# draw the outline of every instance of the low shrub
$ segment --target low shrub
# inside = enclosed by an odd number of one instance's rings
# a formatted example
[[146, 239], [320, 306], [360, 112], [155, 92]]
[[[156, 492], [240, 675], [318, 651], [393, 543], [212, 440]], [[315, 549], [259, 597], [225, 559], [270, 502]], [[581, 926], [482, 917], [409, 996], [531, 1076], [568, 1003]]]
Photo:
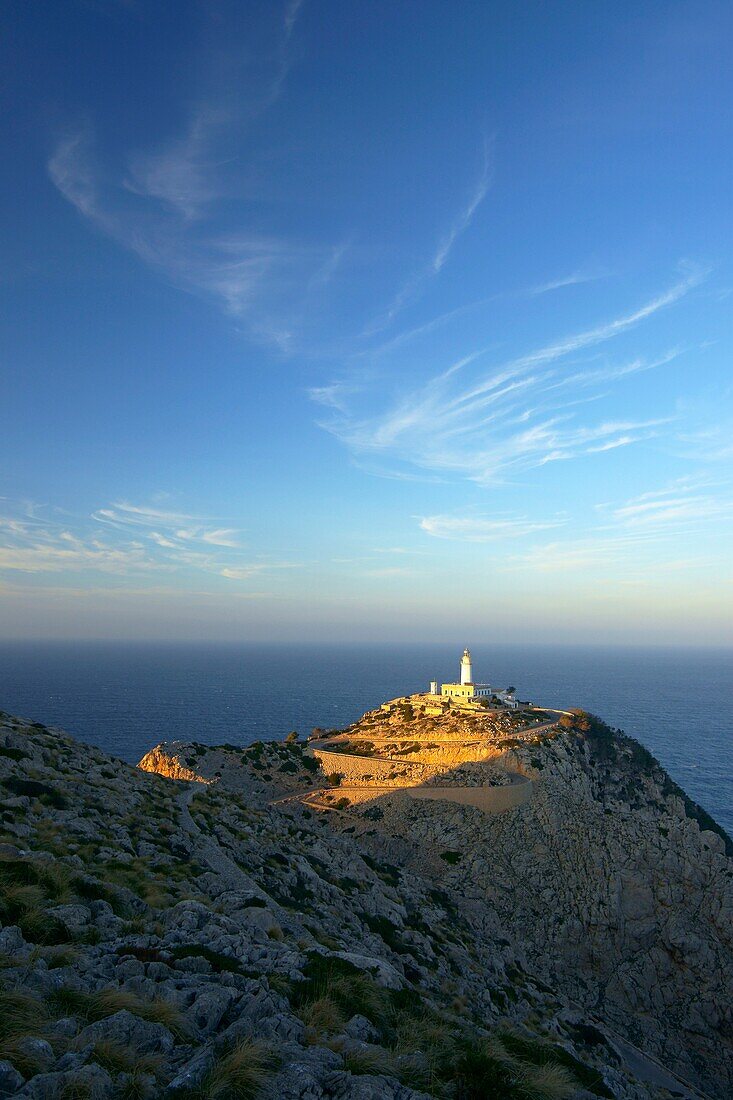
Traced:
[[171, 952], [173, 958], [177, 960], [194, 957], [201, 957], [208, 961], [214, 971], [218, 973], [225, 972], [243, 974], [242, 966], [238, 959], [220, 953], [200, 944], [177, 945]]
[[450, 865], [455, 865], [461, 860], [461, 853], [451, 850], [447, 850], [440, 853], [440, 858]]
[[67, 807], [67, 799], [59, 791], [45, 783], [36, 780], [17, 777], [10, 777], [2, 780], [3, 785], [12, 793], [18, 796], [25, 796], [38, 799], [45, 804], [57, 809], [63, 809]]

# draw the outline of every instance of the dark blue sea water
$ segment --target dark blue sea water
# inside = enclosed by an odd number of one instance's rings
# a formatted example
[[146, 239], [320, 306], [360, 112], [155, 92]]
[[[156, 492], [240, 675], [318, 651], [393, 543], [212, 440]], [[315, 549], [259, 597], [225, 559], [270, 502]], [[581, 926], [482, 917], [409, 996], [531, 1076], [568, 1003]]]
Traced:
[[[429, 679], [456, 679], [462, 645], [398, 646], [172, 645], [104, 643], [28, 643], [0, 646], [0, 709], [67, 729], [70, 733], [132, 763], [163, 739], [195, 739], [201, 742], [247, 744], [257, 739], [281, 738], [294, 729], [306, 734], [315, 726], [329, 728], [345, 725], [385, 699], [427, 688]], [[520, 696], [548, 706], [582, 706], [638, 738], [661, 760], [673, 777], [725, 827], [733, 833], [733, 651], [529, 646], [472, 647], [475, 677], [500, 685], [515, 685]]]

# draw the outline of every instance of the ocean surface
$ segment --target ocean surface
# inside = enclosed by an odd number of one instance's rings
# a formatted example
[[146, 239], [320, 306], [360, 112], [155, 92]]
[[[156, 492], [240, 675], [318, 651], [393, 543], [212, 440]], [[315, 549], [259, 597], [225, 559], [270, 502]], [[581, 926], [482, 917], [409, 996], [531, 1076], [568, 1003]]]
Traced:
[[[243, 746], [257, 739], [280, 739], [293, 729], [307, 735], [314, 727], [342, 727], [386, 699], [428, 688], [429, 680], [456, 680], [462, 645], [384, 646], [369, 645], [311, 646], [210, 644], [26, 643], [0, 646], [0, 709], [65, 729], [79, 739], [133, 763], [161, 740], [192, 739], [209, 744], [227, 742]], [[475, 678], [500, 686], [515, 685], [520, 698], [553, 707], [581, 706], [637, 738], [656, 755], [677, 782], [723, 826], [733, 834], [733, 651], [499, 645], [472, 647]]]

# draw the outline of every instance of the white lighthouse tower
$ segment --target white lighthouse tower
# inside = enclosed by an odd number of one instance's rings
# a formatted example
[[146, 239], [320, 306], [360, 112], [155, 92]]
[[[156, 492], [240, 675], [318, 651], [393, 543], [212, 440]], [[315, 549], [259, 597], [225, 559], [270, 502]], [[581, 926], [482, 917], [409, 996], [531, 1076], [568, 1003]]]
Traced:
[[474, 681], [470, 650], [466, 647], [460, 660], [460, 683], [443, 683], [441, 689], [441, 695], [450, 699], [452, 703], [468, 702], [473, 703], [490, 698], [496, 690], [486, 683], [478, 683]]

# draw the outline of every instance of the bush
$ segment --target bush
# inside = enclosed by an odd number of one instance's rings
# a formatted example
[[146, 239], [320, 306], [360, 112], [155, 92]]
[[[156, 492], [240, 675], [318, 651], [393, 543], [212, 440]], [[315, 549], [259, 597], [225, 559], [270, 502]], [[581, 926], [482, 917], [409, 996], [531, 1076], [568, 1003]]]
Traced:
[[3, 757], [11, 759], [17, 762], [22, 759], [27, 757], [28, 754], [19, 749], [6, 746], [0, 746], [0, 757]]
[[175, 946], [171, 953], [175, 960], [196, 957], [201, 957], [208, 961], [215, 973], [228, 972], [242, 974], [242, 966], [238, 959], [217, 952], [203, 945], [195, 944]]
[[460, 1096], [466, 1100], [484, 1100], [488, 1097], [497, 1096], [510, 1100], [567, 1100], [578, 1088], [578, 1083], [566, 1068], [550, 1058], [540, 1064], [522, 1059], [512, 1054], [501, 1040], [494, 1038], [479, 1038], [473, 1041], [464, 1039], [459, 1042], [447, 1066], [442, 1067], [442, 1076], [455, 1081], [458, 1086]]

